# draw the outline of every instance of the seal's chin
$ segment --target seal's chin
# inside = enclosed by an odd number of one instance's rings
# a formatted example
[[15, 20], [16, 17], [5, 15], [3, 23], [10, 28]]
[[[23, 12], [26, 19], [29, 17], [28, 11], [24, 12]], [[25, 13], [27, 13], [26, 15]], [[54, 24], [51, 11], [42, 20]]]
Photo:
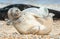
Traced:
[[12, 15], [13, 19], [18, 19], [20, 16], [20, 14], [12, 14], [11, 17]]

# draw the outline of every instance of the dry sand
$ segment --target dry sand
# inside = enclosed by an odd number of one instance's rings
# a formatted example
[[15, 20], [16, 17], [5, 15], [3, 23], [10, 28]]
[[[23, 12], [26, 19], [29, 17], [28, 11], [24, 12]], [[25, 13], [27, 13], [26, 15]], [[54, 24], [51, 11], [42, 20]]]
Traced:
[[18, 39], [29, 39], [27, 38], [32, 39], [41, 39], [39, 38], [44, 39], [60, 39], [59, 36], [60, 38], [60, 20], [54, 20], [53, 27], [52, 25], [52, 30], [50, 34], [51, 35], [20, 35], [16, 29], [11, 25], [6, 25], [6, 22], [4, 21], [0, 21], [0, 39], [15, 39], [13, 38]]

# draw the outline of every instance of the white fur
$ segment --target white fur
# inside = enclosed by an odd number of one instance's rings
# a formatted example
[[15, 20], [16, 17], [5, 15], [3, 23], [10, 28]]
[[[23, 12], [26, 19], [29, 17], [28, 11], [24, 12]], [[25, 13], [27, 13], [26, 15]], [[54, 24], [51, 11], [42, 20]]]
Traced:
[[[46, 11], [45, 14], [43, 14], [41, 12], [43, 12], [44, 11], [44, 9], [40, 11], [39, 11], [39, 9], [36, 8], [29, 8], [22, 11], [20, 14], [20, 17], [18, 19], [15, 20], [12, 20], [14, 26], [20, 33], [22, 33], [22, 34], [49, 34], [50, 31], [51, 31], [51, 25], [50, 24], [52, 24], [53, 21], [52, 18], [48, 16], [48, 12], [47, 15], [46, 15]], [[8, 15], [9, 17], [11, 16], [11, 13], [8, 13], [9, 15]], [[46, 16], [46, 18], [43, 18], [44, 16]], [[15, 19], [12, 17], [12, 18]], [[14, 13], [14, 12], [13, 13]], [[48, 17], [47, 16], [48, 16]], [[10, 19], [11, 19], [11, 18]]]

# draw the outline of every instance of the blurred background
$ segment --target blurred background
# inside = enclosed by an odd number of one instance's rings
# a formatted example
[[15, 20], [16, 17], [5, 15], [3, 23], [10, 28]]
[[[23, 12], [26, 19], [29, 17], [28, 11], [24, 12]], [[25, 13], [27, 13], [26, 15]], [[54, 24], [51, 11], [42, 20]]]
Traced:
[[60, 4], [60, 0], [0, 0], [0, 4], [1, 3], [7, 4], [5, 3], [9, 4], [7, 3], [12, 4], [18, 4], [23, 3], [27, 3], [32, 4], [30, 3], [35, 4]]
[[48, 8], [60, 11], [60, 0], [0, 0], [0, 8], [2, 8], [10, 4], [28, 4], [32, 5], [41, 6], [39, 7], [43, 6], [47, 8]]

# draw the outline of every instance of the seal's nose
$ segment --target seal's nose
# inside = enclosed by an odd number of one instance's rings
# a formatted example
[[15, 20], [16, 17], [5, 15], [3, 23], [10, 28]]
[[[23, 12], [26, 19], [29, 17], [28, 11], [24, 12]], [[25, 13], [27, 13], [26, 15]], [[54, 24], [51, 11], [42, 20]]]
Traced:
[[14, 14], [14, 16], [18, 16], [18, 14]]

